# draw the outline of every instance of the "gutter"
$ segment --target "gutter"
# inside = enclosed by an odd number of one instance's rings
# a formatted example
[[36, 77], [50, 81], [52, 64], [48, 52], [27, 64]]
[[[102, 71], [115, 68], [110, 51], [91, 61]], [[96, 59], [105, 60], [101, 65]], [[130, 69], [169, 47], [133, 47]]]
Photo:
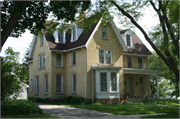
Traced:
[[81, 46], [81, 48], [85, 53], [85, 99], [84, 103], [81, 104], [84, 104], [87, 99], [87, 64], [86, 53], [87, 55], [85, 48], [84, 50]]
[[84, 47], [86, 46], [84, 45], [77, 47], [67, 50], [56, 50], [50, 49], [50, 51], [62, 52], [66, 52], [74, 50], [81, 48], [81, 50], [83, 46]]

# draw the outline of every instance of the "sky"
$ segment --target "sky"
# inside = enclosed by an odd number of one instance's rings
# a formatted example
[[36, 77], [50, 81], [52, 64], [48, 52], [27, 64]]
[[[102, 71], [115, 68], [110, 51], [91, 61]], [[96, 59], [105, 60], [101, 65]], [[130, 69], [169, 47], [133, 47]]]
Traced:
[[[2, 48], [0, 55], [1, 56], [5, 56], [5, 51], [8, 47], [12, 47], [12, 49], [16, 52], [20, 52], [20, 63], [22, 63], [22, 60], [24, 56], [26, 50], [29, 46], [31, 43], [33, 38], [33, 34], [31, 34], [29, 30], [25, 30], [27, 31], [21, 35], [23, 36], [16, 38], [9, 37], [6, 41]], [[158, 20], [156, 16], [155, 18], [155, 12], [151, 9], [153, 8], [149, 8], [143, 11], [144, 15], [141, 20], [140, 19], [138, 23], [146, 30], [144, 31], [148, 31], [151, 30], [152, 27], [157, 25], [158, 24]], [[137, 34], [137, 35], [150, 51], [153, 51], [153, 49], [150, 45], [145, 39], [142, 33], [136, 28], [132, 30]], [[123, 27], [122, 26], [122, 25], [117, 22], [119, 21], [118, 17], [114, 16], [114, 21], [117, 27], [123, 29], [127, 29]]]

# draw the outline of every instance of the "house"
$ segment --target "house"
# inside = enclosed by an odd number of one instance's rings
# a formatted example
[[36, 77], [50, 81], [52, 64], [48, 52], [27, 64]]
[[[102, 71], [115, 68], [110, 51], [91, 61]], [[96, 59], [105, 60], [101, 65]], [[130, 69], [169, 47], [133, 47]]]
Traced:
[[[69, 29], [62, 31], [55, 31], [54, 34], [45, 34], [43, 30], [43, 35], [39, 36], [34, 36], [32, 41], [31, 50], [27, 61], [29, 64], [29, 96], [32, 97], [50, 98], [55, 100], [58, 99], [62, 100], [66, 97], [70, 95], [78, 95], [90, 100], [98, 102], [107, 103], [119, 103], [120, 99], [123, 99], [125, 93], [129, 93], [130, 95], [134, 95], [145, 96], [150, 94], [149, 85], [149, 75], [157, 75], [157, 71], [149, 70], [148, 56], [152, 55], [151, 53], [141, 41], [135, 33], [129, 30], [122, 30], [118, 31], [113, 21], [114, 20], [109, 21], [104, 25], [102, 22], [102, 18], [99, 18], [97, 22], [92, 24], [90, 28], [85, 32], [82, 31], [86, 28], [81, 27], [74, 23], [70, 24], [71, 27]], [[62, 25], [61, 23], [56, 27], [60, 27]]]

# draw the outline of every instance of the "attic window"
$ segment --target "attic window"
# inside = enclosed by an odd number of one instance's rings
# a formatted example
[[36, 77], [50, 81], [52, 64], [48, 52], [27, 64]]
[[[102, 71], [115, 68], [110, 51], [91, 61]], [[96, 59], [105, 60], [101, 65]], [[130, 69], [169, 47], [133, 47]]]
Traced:
[[76, 29], [77, 28], [73, 27], [73, 41], [77, 40], [76, 39]]
[[73, 23], [71, 29], [71, 42], [73, 42], [77, 41], [77, 27], [75, 23]]
[[126, 38], [127, 46], [129, 46], [130, 48], [131, 44], [130, 35], [126, 35]]
[[63, 43], [63, 32], [62, 31], [58, 31], [58, 43]]
[[43, 34], [41, 34], [40, 37], [40, 46], [44, 45], [43, 44]]
[[108, 39], [107, 36], [107, 26], [105, 25], [103, 26], [102, 27], [102, 39]]

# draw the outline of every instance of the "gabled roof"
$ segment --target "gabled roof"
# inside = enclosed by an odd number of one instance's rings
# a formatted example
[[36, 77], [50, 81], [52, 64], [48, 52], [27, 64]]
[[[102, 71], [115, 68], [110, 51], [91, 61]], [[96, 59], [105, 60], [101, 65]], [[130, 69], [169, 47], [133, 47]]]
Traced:
[[[132, 35], [132, 40], [133, 48], [128, 48], [128, 50], [127, 51], [123, 51], [124, 55], [126, 52], [126, 54], [130, 54], [143, 55], [152, 55], [152, 54], [148, 49], [139, 38], [135, 33]], [[121, 35], [125, 34], [128, 29], [126, 30], [119, 30], [119, 31]]]

